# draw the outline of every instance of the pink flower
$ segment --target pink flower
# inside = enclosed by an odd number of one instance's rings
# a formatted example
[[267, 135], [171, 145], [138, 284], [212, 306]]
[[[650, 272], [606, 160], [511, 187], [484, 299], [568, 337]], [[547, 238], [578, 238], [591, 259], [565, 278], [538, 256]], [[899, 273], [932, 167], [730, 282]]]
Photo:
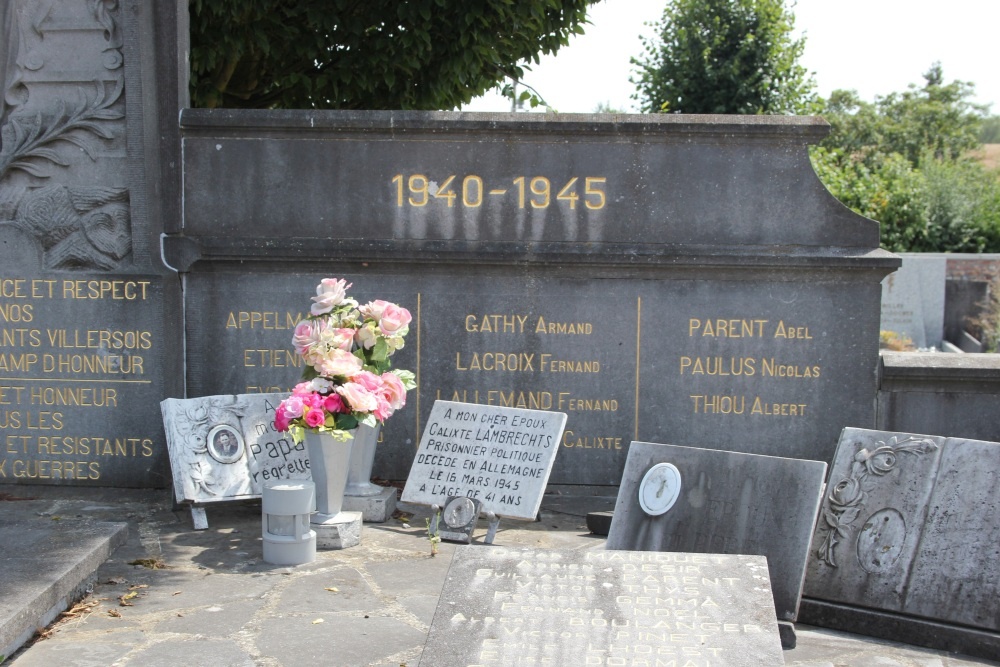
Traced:
[[312, 409], [321, 408], [323, 401], [323, 397], [317, 393], [312, 392], [303, 398], [303, 403], [307, 406]]
[[338, 394], [334, 393], [325, 397], [323, 404], [323, 408], [330, 413], [342, 413], [347, 411], [347, 409], [343, 402], [342, 397]]
[[303, 397], [309, 394], [313, 391], [312, 384], [311, 382], [300, 382], [293, 388], [292, 393], [293, 396]]
[[292, 339], [292, 343], [297, 353], [304, 356], [320, 339], [327, 327], [325, 322], [321, 320], [305, 320], [296, 325]]
[[382, 300], [375, 300], [360, 308], [361, 312], [367, 317], [373, 318], [386, 336], [400, 336], [406, 334], [412, 317], [408, 310], [393, 303]]
[[304, 405], [302, 397], [297, 395], [294, 395], [282, 402], [278, 409], [283, 409], [287, 417], [290, 419], [301, 417], [305, 406]]
[[383, 382], [381, 377], [369, 371], [361, 371], [352, 377], [352, 381], [361, 385], [370, 392], [375, 393], [381, 393], [383, 389]]
[[406, 401], [406, 390], [401, 380], [394, 373], [388, 372], [381, 376], [381, 380], [383, 384], [383, 394], [391, 405], [394, 410], [398, 410], [404, 406]]
[[313, 367], [321, 374], [329, 378], [338, 376], [345, 377], [351, 377], [359, 372], [363, 367], [362, 361], [349, 352], [338, 348], [332, 350], [316, 363]]
[[314, 428], [321, 426], [325, 423], [325, 414], [321, 408], [311, 408], [305, 415], [305, 421], [308, 426]]
[[388, 402], [383, 394], [380, 394], [376, 396], [377, 405], [373, 413], [377, 420], [384, 422], [392, 415], [394, 411], [390, 403]]
[[290, 423], [288, 418], [282, 406], [279, 406], [275, 413], [274, 426], [277, 431], [287, 431]]
[[336, 279], [328, 278], [322, 280], [316, 289], [317, 295], [311, 299], [315, 302], [311, 308], [312, 315], [320, 315], [328, 313], [336, 307], [345, 302], [346, 290], [352, 286], [342, 279]]
[[346, 401], [350, 408], [354, 411], [367, 413], [372, 412], [377, 408], [377, 401], [376, 396], [367, 390], [363, 385], [353, 382], [348, 382], [338, 387], [337, 391]]

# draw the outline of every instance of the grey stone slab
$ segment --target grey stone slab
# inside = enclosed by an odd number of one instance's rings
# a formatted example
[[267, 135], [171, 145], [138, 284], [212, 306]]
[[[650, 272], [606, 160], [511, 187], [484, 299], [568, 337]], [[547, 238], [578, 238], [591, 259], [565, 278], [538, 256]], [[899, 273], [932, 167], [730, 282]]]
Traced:
[[[38, 627], [44, 627], [82, 596], [98, 567], [127, 537], [127, 526], [123, 523], [56, 521], [52, 519], [0, 521], [0, 633], [0, 655], [9, 655], [30, 638]], [[46, 577], [37, 577], [39, 572], [47, 573]]]
[[360, 542], [363, 522], [361, 513], [343, 511], [323, 523], [310, 523], [310, 527], [316, 534], [316, 545], [318, 549], [338, 550], [358, 546]]
[[133, 652], [130, 657], [138, 664], [153, 667], [173, 667], [180, 664], [202, 667], [210, 667], [220, 665], [226, 665], [230, 667], [253, 667], [257, 664], [248, 652], [235, 641], [228, 639], [202, 638], [179, 638], [166, 640]]
[[774, 666], [783, 663], [765, 559], [757, 556], [716, 555], [622, 551], [580, 551], [462, 546], [456, 549], [420, 662], [422, 666], [511, 665], [519, 664], [598, 665], [633, 664], [640, 660], [670, 664]]
[[397, 490], [393, 487], [383, 487], [378, 494], [371, 496], [351, 496], [345, 494], [342, 504], [343, 511], [360, 512], [364, 522], [383, 523], [390, 520], [396, 508]]
[[[0, 316], [5, 337], [0, 362], [0, 384], [8, 390], [0, 414], [0, 425], [12, 446], [0, 451], [0, 482], [77, 486], [162, 487], [170, 480], [162, 427], [149, 417], [164, 396], [183, 394], [179, 280], [159, 259], [160, 211], [178, 209], [160, 198], [167, 192], [179, 194], [178, 127], [162, 119], [177, 118], [182, 60], [176, 57], [179, 14], [164, 3], [126, 2], [90, 5], [73, 0], [48, 2], [43, 11], [31, 0], [6, 1], [0, 35], [5, 50], [0, 71], [6, 98], [0, 110], [0, 133], [6, 137], [45, 137], [45, 142], [7, 141], [0, 188], [0, 263], [7, 268]], [[159, 178], [169, 172], [175, 177], [169, 184]]]
[[469, 510], [468, 524], [474, 514], [492, 512], [498, 516], [527, 519], [536, 517], [560, 444], [567, 417], [565, 413], [438, 400], [434, 403], [401, 496], [401, 501], [444, 507], [449, 497], [462, 496], [474, 499], [481, 505], [478, 511]]
[[996, 550], [1000, 540], [996, 480], [1000, 470], [1000, 444], [988, 442], [846, 428], [840, 440], [813, 545], [804, 594], [819, 600], [995, 632], [1000, 631], [1000, 616], [995, 602], [1000, 595], [1000, 577]]
[[944, 256], [923, 256], [919, 254], [906, 253], [902, 255], [902, 267], [882, 280], [882, 298], [880, 329], [905, 335], [911, 339], [917, 348], [940, 347], [944, 333], [946, 265], [948, 259]]
[[[328, 614], [321, 616], [290, 614], [275, 618], [270, 618], [258, 634], [257, 646], [264, 655], [271, 656], [281, 664], [308, 667], [351, 667], [370, 664], [418, 647], [424, 643], [425, 633], [409, 625], [382, 613], [373, 612], [366, 614], [355, 614], [343, 616], [332, 616]], [[321, 617], [322, 623], [313, 623]]]
[[311, 479], [310, 464], [304, 443], [296, 444], [287, 433], [277, 431], [274, 426], [274, 410], [288, 394], [265, 394], [219, 395], [188, 399], [166, 399], [160, 403], [167, 438], [175, 495], [178, 502], [208, 503], [260, 497], [264, 482], [287, 479]]
[[795, 621], [826, 470], [825, 463], [650, 443], [632, 442], [607, 540], [607, 548], [642, 551], [764, 555], [767, 559], [778, 620]]

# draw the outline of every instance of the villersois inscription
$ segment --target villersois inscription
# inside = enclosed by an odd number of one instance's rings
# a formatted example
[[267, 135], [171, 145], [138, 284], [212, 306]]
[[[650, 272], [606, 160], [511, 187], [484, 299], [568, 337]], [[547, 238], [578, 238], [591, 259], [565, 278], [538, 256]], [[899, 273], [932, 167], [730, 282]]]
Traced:
[[137, 406], [156, 398], [158, 334], [132, 324], [156, 321], [161, 296], [158, 278], [104, 276], [100, 277], [47, 278], [9, 275], [0, 277], [0, 429], [3, 435], [0, 481], [106, 481], [105, 467], [120, 465], [123, 459], [148, 460], [140, 467], [150, 467], [164, 455], [155, 444]]

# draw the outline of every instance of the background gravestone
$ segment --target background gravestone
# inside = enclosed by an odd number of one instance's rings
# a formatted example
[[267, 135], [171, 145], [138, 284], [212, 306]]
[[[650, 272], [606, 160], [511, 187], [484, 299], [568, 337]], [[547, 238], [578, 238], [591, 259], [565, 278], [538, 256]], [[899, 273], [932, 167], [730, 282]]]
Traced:
[[420, 383], [403, 412], [385, 426], [375, 465], [376, 476], [403, 480], [434, 400], [565, 412], [569, 419], [549, 483], [617, 485], [630, 441], [639, 439], [826, 461], [844, 424], [873, 425], [880, 280], [899, 264], [896, 257], [878, 249], [877, 224], [856, 216], [831, 197], [813, 173], [806, 148], [828, 132], [822, 119], [789, 117], [516, 115], [395, 112], [185, 110], [181, 116], [184, 163], [184, 234], [164, 238], [166, 260], [186, 276], [188, 395], [288, 391], [300, 372], [290, 354], [290, 332], [300, 312], [288, 309], [289, 294], [309, 295], [322, 276], [346, 277], [356, 299], [392, 299], [415, 314], [410, 337], [393, 364], [416, 371]]
[[765, 560], [758, 556], [713, 555], [617, 551], [571, 551], [546, 549], [458, 546], [453, 557], [419, 664], [425, 667], [465, 667], [469, 665], [706, 665], [732, 667], [783, 664]]
[[1000, 473], [1000, 443], [848, 428], [842, 433], [814, 539], [804, 593], [802, 621], [837, 627], [849, 621], [853, 631], [954, 650], [973, 655], [996, 656], [1000, 645], [1000, 616], [996, 602], [1000, 596], [1000, 562], [997, 558], [997, 546], [1000, 542], [1000, 502], [996, 494], [996, 481]]
[[158, 403], [166, 396], [183, 394], [179, 279], [160, 262], [159, 236], [178, 222], [179, 149], [175, 115], [183, 104], [185, 73], [176, 49], [186, 29], [176, 5], [128, 0], [114, 2], [6, 0], [0, 18], [0, 267], [0, 482], [102, 486], [167, 487], [171, 477]]
[[940, 348], [944, 334], [946, 267], [947, 258], [943, 256], [925, 257], [908, 254], [903, 257], [901, 267], [882, 281], [882, 293], [880, 327], [882, 331], [891, 331], [909, 337], [917, 348]]
[[639, 442], [631, 442], [606, 548], [643, 551], [766, 555], [778, 620], [795, 621], [827, 465], [823, 463]]

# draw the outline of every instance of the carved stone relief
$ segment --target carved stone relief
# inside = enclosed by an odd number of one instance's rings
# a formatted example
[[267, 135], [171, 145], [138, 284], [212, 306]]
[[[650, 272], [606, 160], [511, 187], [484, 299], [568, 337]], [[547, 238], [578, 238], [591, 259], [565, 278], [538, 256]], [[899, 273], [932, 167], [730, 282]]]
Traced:
[[7, 39], [6, 48], [0, 47], [0, 83], [3, 87], [0, 102], [0, 225], [13, 225], [35, 238], [43, 249], [47, 269], [112, 270], [119, 267], [132, 248], [128, 189], [125, 182], [125, 150], [124, 75], [119, 0], [8, 0], [0, 19], [0, 37]]

